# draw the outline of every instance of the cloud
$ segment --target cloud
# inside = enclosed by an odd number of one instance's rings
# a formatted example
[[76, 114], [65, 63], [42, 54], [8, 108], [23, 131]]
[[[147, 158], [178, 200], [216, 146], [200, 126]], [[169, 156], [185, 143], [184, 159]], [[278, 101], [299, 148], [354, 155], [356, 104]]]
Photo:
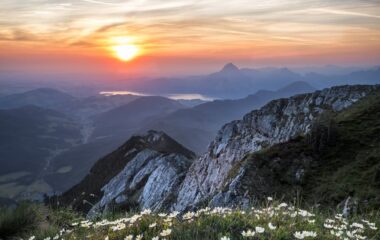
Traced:
[[116, 6], [121, 5], [120, 3], [116, 3], [108, 2], [93, 0], [82, 0], [82, 1], [90, 3], [99, 4], [103, 5]]
[[380, 18], [380, 15], [374, 15], [366, 13], [357, 12], [342, 10], [335, 9], [321, 8], [318, 8], [314, 9], [310, 9], [310, 11], [325, 13], [340, 15], [353, 16], [361, 17], [376, 18]]
[[13, 30], [1, 32], [0, 35], [0, 41], [37, 41], [41, 39], [36, 35], [28, 31], [27, 31], [20, 29], [11, 29]]
[[[237, 53], [229, 49], [239, 49], [248, 55], [252, 49], [272, 52], [275, 45], [281, 51], [286, 48], [311, 49], [324, 48], [327, 44], [332, 48], [344, 45], [346, 47], [367, 46], [369, 38], [371, 42], [380, 41], [380, 26], [378, 22], [380, 15], [380, 6], [377, 1], [363, 0], [269, 0], [262, 1], [242, 0], [227, 1], [213, 0], [104, 0], [35, 0], [25, 1], [3, 0], [0, 11], [0, 38], [10, 41], [40, 41], [55, 46], [85, 49], [89, 48], [106, 49], [114, 37], [131, 37], [136, 39], [136, 43], [162, 56], [168, 52], [194, 52], [211, 53], [223, 50], [226, 55], [233, 55]], [[349, 41], [353, 37], [355, 42]]]

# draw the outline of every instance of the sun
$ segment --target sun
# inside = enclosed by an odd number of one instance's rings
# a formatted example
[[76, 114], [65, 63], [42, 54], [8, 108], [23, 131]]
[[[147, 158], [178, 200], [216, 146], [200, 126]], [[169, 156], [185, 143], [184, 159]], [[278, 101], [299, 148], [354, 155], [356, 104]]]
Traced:
[[138, 52], [139, 52], [139, 48], [137, 46], [133, 45], [119, 45], [117, 46], [113, 46], [112, 48], [117, 58], [121, 60], [122, 61], [129, 61], [136, 57]]

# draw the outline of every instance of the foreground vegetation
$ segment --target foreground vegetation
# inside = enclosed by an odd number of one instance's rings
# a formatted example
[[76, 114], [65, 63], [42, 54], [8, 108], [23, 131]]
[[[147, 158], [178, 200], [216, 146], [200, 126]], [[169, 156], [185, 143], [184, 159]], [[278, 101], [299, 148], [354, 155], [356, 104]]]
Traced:
[[145, 239], [149, 240], [168, 239], [192, 240], [197, 239], [220, 239], [224, 240], [247, 239], [279, 239], [283, 240], [298, 239], [324, 239], [328, 240], [343, 239], [380, 239], [380, 232], [378, 228], [380, 221], [380, 213], [374, 211], [363, 215], [359, 215], [346, 218], [339, 214], [322, 212], [317, 209], [304, 210], [285, 203], [273, 202], [271, 198], [261, 207], [243, 211], [226, 208], [205, 208], [197, 211], [181, 214], [177, 212], [167, 213], [152, 213], [149, 209], [136, 214], [114, 215], [100, 217], [96, 220], [90, 221], [68, 210], [49, 210], [48, 218], [44, 219], [41, 215], [47, 208], [34, 205], [23, 205], [13, 210], [14, 215], [8, 210], [0, 215], [0, 239], [9, 236], [20, 236], [15, 239], [42, 239], [46, 240], [61, 239], [126, 240]]

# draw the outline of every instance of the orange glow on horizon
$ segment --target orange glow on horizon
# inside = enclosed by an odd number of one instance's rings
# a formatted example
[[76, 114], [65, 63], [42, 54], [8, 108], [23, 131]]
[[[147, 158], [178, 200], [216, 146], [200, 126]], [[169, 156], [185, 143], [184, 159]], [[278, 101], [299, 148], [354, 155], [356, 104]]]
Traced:
[[179, 69], [193, 69], [190, 74], [208, 65], [212, 67], [228, 62], [243, 63], [248, 66], [256, 65], [321, 64], [378, 64], [380, 60], [380, 5], [374, 1], [346, 1], [330, 0], [296, 1], [286, 0], [258, 1], [254, 4], [248, 4], [249, 0], [224, 1], [219, 3], [210, 0], [198, 1], [179, 0], [173, 1], [139, 0], [125, 1], [83, 1], [65, 0], [65, 4], [60, 1], [15, 1], [8, 0], [2, 6], [0, 34], [0, 70], [7, 71], [26, 68], [45, 69], [84, 69], [84, 66], [101, 66], [122, 71], [139, 71], [145, 74], [153, 69], [165, 74], [180, 73]]

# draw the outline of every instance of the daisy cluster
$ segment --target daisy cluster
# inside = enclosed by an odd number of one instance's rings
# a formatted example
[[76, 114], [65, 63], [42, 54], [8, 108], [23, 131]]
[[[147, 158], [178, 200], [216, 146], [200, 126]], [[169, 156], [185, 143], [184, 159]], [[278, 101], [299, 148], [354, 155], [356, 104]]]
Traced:
[[[221, 240], [266, 239], [270, 240], [279, 239], [310, 239], [345, 240], [380, 239], [380, 235], [376, 223], [363, 219], [347, 219], [338, 214], [332, 217], [326, 218], [321, 214], [298, 208], [286, 203], [274, 203], [270, 197], [264, 207], [243, 210], [219, 207], [215, 208], [203, 208], [196, 211], [181, 213], [175, 211], [170, 213], [154, 213], [148, 209], [136, 214], [110, 220], [105, 219], [98, 221], [83, 220], [71, 223], [70, 228], [59, 231], [56, 235], [42, 238], [44, 240], [61, 240], [82, 239], [105, 240], [158, 240], [181, 239], [210, 239]], [[28, 240], [39, 240], [32, 236]]]

